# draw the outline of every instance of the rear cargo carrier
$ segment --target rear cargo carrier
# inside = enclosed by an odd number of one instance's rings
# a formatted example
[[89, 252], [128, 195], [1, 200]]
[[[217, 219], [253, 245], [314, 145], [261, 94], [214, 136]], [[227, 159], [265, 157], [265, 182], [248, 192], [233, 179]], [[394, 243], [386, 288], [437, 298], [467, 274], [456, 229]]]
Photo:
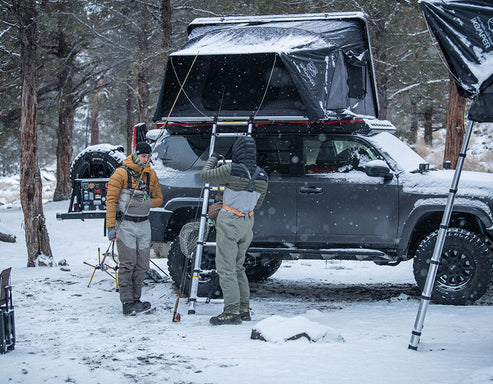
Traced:
[[318, 122], [338, 120], [354, 120], [359, 117], [378, 119], [378, 99], [367, 24], [364, 14], [357, 12], [339, 13], [212, 18], [195, 19], [188, 28], [189, 38], [182, 48], [169, 57], [155, 114], [154, 121], [206, 122], [219, 118], [237, 118], [243, 120], [288, 122]]

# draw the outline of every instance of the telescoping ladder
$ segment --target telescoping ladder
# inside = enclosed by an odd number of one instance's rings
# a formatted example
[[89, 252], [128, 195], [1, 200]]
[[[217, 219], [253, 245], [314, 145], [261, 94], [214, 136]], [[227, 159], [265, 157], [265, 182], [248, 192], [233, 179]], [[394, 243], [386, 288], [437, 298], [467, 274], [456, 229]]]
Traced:
[[[211, 189], [210, 185], [206, 182], [204, 189], [202, 205], [198, 238], [190, 291], [188, 314], [195, 314], [195, 308], [197, 300], [198, 291], [199, 277], [201, 270], [202, 255], [204, 246], [216, 247], [216, 242], [205, 242], [204, 237], [208, 215], [207, 216], [210, 190]], [[215, 152], [215, 147], [216, 139], [222, 137], [228, 137], [251, 136], [253, 125], [252, 121], [215, 120], [212, 127], [209, 157]], [[247, 127], [247, 131], [229, 132], [218, 132], [218, 126], [226, 126]]]

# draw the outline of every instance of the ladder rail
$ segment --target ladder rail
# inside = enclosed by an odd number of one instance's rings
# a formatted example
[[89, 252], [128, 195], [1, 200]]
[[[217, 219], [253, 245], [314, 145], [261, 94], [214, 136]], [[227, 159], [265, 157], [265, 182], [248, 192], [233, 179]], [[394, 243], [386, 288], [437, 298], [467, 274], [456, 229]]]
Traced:
[[[198, 292], [199, 277], [201, 272], [201, 264], [204, 246], [206, 246], [204, 239], [205, 230], [207, 225], [209, 196], [211, 187], [209, 183], [204, 184], [204, 190], [201, 210], [199, 231], [193, 272], [190, 290], [188, 314], [195, 314]], [[211, 140], [209, 150], [209, 159], [215, 150], [216, 139], [219, 137], [228, 137], [251, 136], [253, 127], [253, 121], [216, 121], [212, 125]], [[247, 126], [247, 132], [217, 132], [217, 126], [232, 126], [236, 126], [240, 125]]]

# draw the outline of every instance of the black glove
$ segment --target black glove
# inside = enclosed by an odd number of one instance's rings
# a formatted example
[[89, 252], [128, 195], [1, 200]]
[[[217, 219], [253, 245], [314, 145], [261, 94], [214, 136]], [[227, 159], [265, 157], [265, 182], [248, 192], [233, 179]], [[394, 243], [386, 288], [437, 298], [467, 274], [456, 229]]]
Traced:
[[116, 229], [115, 227], [108, 227], [107, 230], [107, 235], [109, 240], [112, 241], [116, 238], [117, 234]]
[[215, 152], [213, 153], [212, 153], [211, 157], [213, 157], [217, 159], [218, 161], [220, 157], [220, 154], [219, 154]]

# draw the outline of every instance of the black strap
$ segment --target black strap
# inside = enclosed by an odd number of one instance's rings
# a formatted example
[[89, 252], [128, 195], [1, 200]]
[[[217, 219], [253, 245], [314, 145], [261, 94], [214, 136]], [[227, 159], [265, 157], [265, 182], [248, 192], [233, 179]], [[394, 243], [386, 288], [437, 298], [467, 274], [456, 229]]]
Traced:
[[142, 222], [147, 220], [148, 218], [148, 216], [137, 216], [125, 215], [123, 218], [123, 220], [125, 220], [133, 222]]
[[[127, 183], [127, 189], [132, 189], [132, 176], [136, 182], [137, 180], [138, 182], [139, 177], [137, 173], [133, 170], [126, 166], [121, 166], [121, 168], [124, 168], [127, 172], [127, 178], [128, 176]], [[147, 192], [150, 193], [150, 173], [148, 172], [144, 174], [146, 174], [146, 178]]]
[[255, 191], [255, 186], [254, 182], [258, 176], [261, 171], [261, 168], [257, 166], [253, 175], [252, 177], [248, 169], [245, 164], [241, 163], [238, 164], [243, 167], [246, 171], [249, 176], [250, 180], [246, 187], [245, 188], [246, 191], [251, 191], [249, 192]]

